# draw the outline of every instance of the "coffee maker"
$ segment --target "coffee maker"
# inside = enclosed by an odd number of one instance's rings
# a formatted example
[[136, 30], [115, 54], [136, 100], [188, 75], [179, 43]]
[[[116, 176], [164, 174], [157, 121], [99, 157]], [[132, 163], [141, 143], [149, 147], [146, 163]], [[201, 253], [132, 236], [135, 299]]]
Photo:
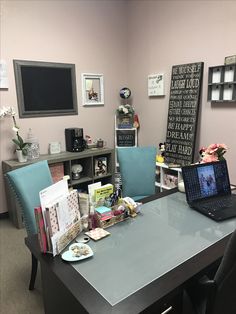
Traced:
[[66, 150], [70, 152], [80, 152], [84, 150], [85, 148], [85, 141], [83, 137], [83, 128], [66, 128], [65, 130], [65, 134]]

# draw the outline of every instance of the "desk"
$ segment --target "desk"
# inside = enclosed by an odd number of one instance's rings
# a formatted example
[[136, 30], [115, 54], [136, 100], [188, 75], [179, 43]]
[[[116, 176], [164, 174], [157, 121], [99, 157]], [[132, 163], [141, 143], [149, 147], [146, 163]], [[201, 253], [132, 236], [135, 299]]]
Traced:
[[[89, 244], [94, 252], [94, 256], [90, 259], [71, 264], [62, 261], [59, 255], [55, 258], [40, 253], [36, 237], [26, 238], [26, 244], [39, 261], [41, 265], [44, 305], [46, 314], [75, 313], [108, 314], [131, 314], [140, 313], [156, 302], [162, 302], [172, 294], [176, 294], [188, 280], [214, 262], [223, 255], [224, 249], [230, 235], [236, 227], [236, 219], [218, 223], [189, 208], [185, 199], [185, 194], [178, 192], [169, 191], [166, 196], [149, 201], [142, 206], [142, 213], [135, 218], [131, 218], [110, 228], [111, 236], [97, 242], [90, 241]], [[157, 310], [153, 313], [162, 313], [162, 310]], [[170, 311], [169, 313], [178, 313], [178, 311]], [[148, 309], [147, 314], [152, 313]]]

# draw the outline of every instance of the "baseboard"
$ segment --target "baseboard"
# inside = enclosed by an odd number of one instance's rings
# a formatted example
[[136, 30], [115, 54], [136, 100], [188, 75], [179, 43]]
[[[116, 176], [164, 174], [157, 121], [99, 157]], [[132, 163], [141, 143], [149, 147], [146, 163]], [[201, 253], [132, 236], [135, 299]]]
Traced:
[[0, 213], [0, 219], [4, 219], [9, 218], [9, 213], [7, 212], [3, 212], [5, 213]]

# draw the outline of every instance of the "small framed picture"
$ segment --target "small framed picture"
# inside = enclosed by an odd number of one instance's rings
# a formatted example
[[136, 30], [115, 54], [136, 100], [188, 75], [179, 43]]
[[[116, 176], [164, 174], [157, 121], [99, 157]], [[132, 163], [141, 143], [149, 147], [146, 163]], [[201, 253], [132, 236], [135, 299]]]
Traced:
[[103, 74], [92, 74], [82, 73], [82, 98], [83, 106], [89, 106], [104, 105], [104, 85]]
[[164, 96], [164, 74], [162, 73], [160, 73], [158, 74], [149, 75], [148, 78], [148, 95], [149, 97], [154, 96]]
[[97, 176], [102, 176], [107, 174], [107, 158], [105, 157], [97, 157], [99, 158], [95, 158], [95, 162], [94, 175]]

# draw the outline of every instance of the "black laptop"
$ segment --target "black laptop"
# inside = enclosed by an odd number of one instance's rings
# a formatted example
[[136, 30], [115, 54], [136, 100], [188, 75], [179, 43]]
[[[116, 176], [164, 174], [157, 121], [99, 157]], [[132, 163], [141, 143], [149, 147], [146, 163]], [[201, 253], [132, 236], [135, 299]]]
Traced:
[[226, 161], [224, 160], [210, 163], [196, 164], [182, 167], [182, 172], [185, 188], [187, 203], [194, 209], [214, 220], [219, 221], [225, 220], [236, 216], [236, 195], [232, 195], [231, 192], [229, 176]]

